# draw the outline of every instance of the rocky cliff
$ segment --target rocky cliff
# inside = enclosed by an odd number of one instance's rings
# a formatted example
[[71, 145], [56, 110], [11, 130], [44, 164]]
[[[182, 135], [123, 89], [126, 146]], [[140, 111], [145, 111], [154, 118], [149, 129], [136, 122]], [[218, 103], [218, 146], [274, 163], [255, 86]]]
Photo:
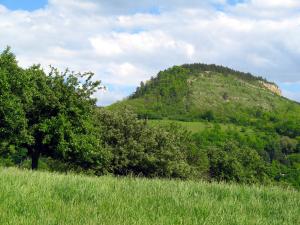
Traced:
[[276, 94], [280, 96], [282, 95], [282, 92], [277, 85], [269, 83], [268, 83], [261, 81], [260, 83], [267, 89]]

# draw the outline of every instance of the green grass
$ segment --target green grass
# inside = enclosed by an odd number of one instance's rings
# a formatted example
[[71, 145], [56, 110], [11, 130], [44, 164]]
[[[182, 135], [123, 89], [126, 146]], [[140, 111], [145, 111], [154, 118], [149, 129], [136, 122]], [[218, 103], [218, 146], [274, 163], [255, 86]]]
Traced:
[[[179, 125], [183, 127], [192, 133], [202, 132], [202, 131], [210, 129], [213, 129], [216, 124], [216, 123], [208, 122], [203, 122], [199, 121], [191, 122], [182, 121], [172, 120], [162, 119], [164, 120], [148, 120], [149, 125], [154, 126], [165, 126], [173, 123]], [[238, 130], [242, 130], [243, 128], [246, 132], [250, 133], [254, 132], [252, 128], [251, 130], [251, 127], [244, 127], [233, 124], [227, 124], [217, 123], [217, 125], [220, 126], [223, 131], [225, 131], [229, 129]]]
[[244, 225], [251, 224], [260, 225], [264, 224], [293, 225], [300, 224], [300, 193], [292, 190], [286, 190], [275, 187], [244, 186], [212, 183], [171, 180], [122, 178], [104, 177], [99, 178], [76, 175], [62, 175], [43, 172], [36, 172], [24, 171], [12, 168], [8, 169], [0, 168], [0, 224], [7, 225], [63, 225], [68, 224], [72, 225], [81, 224], [133, 225], [137, 224], [146, 225], [161, 224], [165, 225], [186, 224], [225, 224], [232, 225], [239, 224]]
[[212, 123], [204, 122], [190, 122], [171, 120], [148, 120], [149, 125], [154, 126], [158, 126], [162, 125], [163, 126], [168, 125], [174, 123], [181, 126], [185, 128], [189, 131], [194, 133], [203, 131], [205, 128], [209, 127], [213, 127], [213, 125]]

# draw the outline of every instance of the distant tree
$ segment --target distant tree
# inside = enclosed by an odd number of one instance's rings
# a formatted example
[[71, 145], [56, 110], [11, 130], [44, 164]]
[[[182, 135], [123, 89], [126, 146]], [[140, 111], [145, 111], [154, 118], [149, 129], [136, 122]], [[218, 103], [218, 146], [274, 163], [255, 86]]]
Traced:
[[284, 136], [282, 138], [281, 136], [280, 143], [281, 149], [284, 154], [290, 154], [296, 152], [297, 147], [298, 143], [299, 142], [295, 139], [292, 139], [288, 137]]
[[224, 92], [223, 94], [223, 98], [226, 102], [228, 100], [229, 96], [227, 92]]
[[276, 124], [276, 130], [279, 134], [293, 138], [300, 136], [300, 122], [299, 120], [291, 119], [282, 119], [281, 121]]
[[297, 153], [300, 153], [300, 137], [299, 135], [296, 139], [298, 142], [296, 150]]
[[204, 113], [203, 112], [202, 119], [209, 121], [213, 121], [215, 118], [213, 111], [209, 110], [207, 111]]

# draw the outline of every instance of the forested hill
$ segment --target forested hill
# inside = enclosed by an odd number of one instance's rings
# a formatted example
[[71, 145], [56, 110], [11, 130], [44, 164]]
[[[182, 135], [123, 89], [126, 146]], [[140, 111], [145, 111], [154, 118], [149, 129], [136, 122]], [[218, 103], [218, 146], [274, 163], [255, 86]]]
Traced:
[[239, 72], [222, 66], [199, 64], [188, 64], [180, 66], [175, 66], [164, 71], [159, 72], [157, 76], [144, 83], [142, 82], [135, 92], [125, 100], [114, 104], [109, 108], [116, 109], [125, 105], [131, 107], [141, 118], [158, 119], [164, 119], [162, 118], [189, 121], [199, 121], [204, 120], [247, 125], [259, 125], [261, 120], [267, 123], [276, 121], [295, 120], [300, 120], [300, 105], [281, 96], [281, 92], [276, 84], [269, 82], [263, 78], [254, 76], [252, 74]]

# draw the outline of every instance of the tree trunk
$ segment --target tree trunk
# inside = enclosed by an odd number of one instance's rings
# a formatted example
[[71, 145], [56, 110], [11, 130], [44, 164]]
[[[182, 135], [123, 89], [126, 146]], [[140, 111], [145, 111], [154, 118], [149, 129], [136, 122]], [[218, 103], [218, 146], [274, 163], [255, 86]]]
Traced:
[[33, 150], [32, 153], [32, 165], [31, 163], [32, 170], [37, 170], [38, 168], [38, 162], [40, 155], [40, 151], [38, 150]]

